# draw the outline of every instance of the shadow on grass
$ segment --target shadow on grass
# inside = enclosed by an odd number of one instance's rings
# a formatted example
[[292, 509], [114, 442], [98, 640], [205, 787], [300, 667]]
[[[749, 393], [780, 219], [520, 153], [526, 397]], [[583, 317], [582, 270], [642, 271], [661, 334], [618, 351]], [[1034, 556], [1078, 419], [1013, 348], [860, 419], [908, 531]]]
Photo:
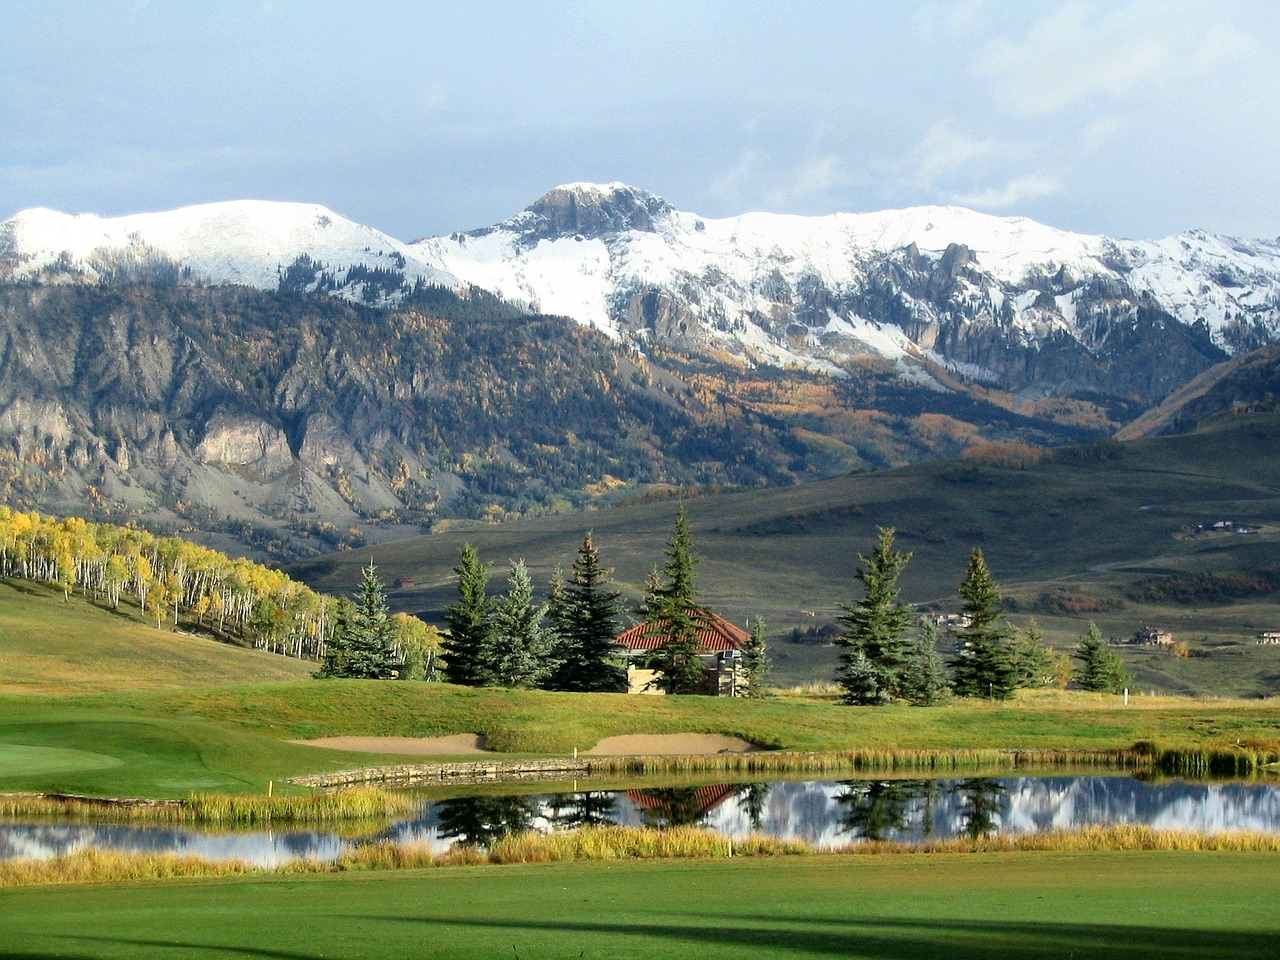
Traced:
[[[165, 954], [184, 956], [225, 953], [238, 956], [266, 958], [266, 960], [319, 960], [324, 954], [307, 954], [255, 947], [187, 942], [176, 940], [148, 940], [119, 937], [95, 937], [79, 935], [52, 935], [48, 938], [57, 942], [76, 941], [107, 946], [142, 948], [157, 948]], [[57, 944], [53, 944], [44, 952], [36, 952], [28, 943], [23, 952], [13, 952], [0, 947], [0, 957], [4, 960], [47, 960], [53, 956], [64, 960], [100, 960], [105, 954], [88, 952], [72, 954], [64, 952]], [[113, 951], [109, 956], [119, 956], [118, 951]]]
[[1052, 958], [1105, 956], [1110, 960], [1149, 960], [1154, 955], [1166, 960], [1231, 957], [1235, 960], [1275, 960], [1276, 935], [1267, 933], [1110, 924], [977, 921], [767, 917], [744, 917], [742, 923], [688, 924], [674, 916], [670, 924], [519, 920], [515, 919], [352, 917], [355, 922], [395, 921], [500, 930], [558, 933], [569, 935], [640, 936], [744, 950], [775, 947], [788, 953], [897, 960], [945, 956], [951, 960], [985, 960], [997, 956], [1005, 960], [1048, 960]]

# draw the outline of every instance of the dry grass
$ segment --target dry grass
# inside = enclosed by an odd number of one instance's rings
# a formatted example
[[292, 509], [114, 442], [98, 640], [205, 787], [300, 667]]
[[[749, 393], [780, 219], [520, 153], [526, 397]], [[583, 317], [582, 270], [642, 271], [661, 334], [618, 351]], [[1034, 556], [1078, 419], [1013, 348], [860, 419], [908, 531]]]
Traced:
[[0, 887], [90, 883], [263, 874], [327, 873], [501, 864], [616, 860], [796, 856], [822, 853], [859, 856], [995, 853], [1174, 851], [1280, 853], [1280, 836], [1248, 832], [1213, 834], [1125, 825], [1004, 837], [958, 838], [912, 842], [866, 841], [832, 849], [815, 847], [801, 840], [786, 840], [755, 834], [736, 840], [691, 827], [661, 830], [614, 826], [590, 827], [558, 834], [526, 833], [505, 838], [489, 850], [461, 845], [437, 854], [425, 845], [401, 846], [388, 842], [356, 846], [331, 863], [300, 859], [274, 868], [263, 868], [241, 861], [214, 862], [196, 857], [85, 851], [46, 861], [11, 861], [0, 863]]
[[0, 795], [0, 817], [37, 817], [44, 819], [86, 822], [149, 822], [243, 826], [297, 823], [332, 823], [356, 820], [386, 819], [411, 813], [419, 801], [403, 793], [372, 787], [354, 787], [346, 790], [302, 795], [254, 796], [215, 794], [194, 794], [186, 801], [114, 801], [91, 798], [32, 795]]

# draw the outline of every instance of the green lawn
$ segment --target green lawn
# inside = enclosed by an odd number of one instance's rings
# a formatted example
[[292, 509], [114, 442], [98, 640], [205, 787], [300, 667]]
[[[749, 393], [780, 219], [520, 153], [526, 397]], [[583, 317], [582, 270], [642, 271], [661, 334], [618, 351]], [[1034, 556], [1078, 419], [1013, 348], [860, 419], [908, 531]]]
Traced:
[[1212, 853], [1020, 854], [788, 858], [784, 860], [629, 862], [464, 868], [337, 876], [149, 883], [73, 888], [23, 888], [0, 892], [0, 952], [9, 959], [254, 957], [305, 960], [313, 958], [652, 958], [812, 957], [1048, 960], [1056, 957], [1161, 958], [1272, 958], [1277, 954], [1274, 892], [1280, 884], [1280, 859], [1273, 855]]
[[316, 665], [260, 651], [237, 647], [202, 636], [175, 632], [167, 622], [162, 630], [126, 603], [117, 612], [75, 595], [65, 603], [61, 592], [46, 585], [18, 580], [0, 580], [0, 691], [76, 693], [137, 689], [171, 689], [177, 687], [304, 679], [314, 672]]
[[570, 694], [387, 681], [302, 681], [289, 683], [74, 696], [0, 695], [0, 757], [22, 755], [31, 763], [0, 763], [0, 791], [31, 790], [117, 796], [184, 796], [195, 789], [254, 793], [288, 776], [423, 758], [340, 752], [290, 744], [288, 740], [341, 734], [431, 736], [458, 733], [483, 733], [496, 751], [519, 755], [567, 755], [616, 734], [704, 732], [737, 735], [765, 746], [790, 750], [1040, 748], [1127, 748], [1142, 740], [1167, 746], [1247, 744], [1275, 749], [1280, 743], [1280, 702], [1135, 698], [1127, 708], [1118, 697], [1088, 694], [1028, 695], [1008, 704], [968, 702], [935, 708], [854, 708], [815, 698], [754, 701], [711, 698]]

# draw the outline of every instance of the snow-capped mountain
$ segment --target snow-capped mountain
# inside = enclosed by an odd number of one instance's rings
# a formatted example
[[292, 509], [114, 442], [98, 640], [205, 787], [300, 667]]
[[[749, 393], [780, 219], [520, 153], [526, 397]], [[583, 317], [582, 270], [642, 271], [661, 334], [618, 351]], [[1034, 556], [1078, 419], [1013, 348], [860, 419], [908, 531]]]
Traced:
[[393, 305], [418, 284], [473, 285], [546, 314], [563, 314], [632, 344], [660, 343], [736, 356], [745, 361], [835, 371], [866, 360], [890, 364], [910, 379], [941, 387], [954, 374], [1035, 397], [1097, 391], [1153, 403], [1226, 355], [1271, 341], [1280, 333], [1280, 241], [1240, 241], [1196, 231], [1154, 241], [1128, 241], [1064, 232], [1021, 217], [995, 217], [952, 206], [812, 217], [754, 213], [718, 220], [680, 211], [658, 196], [623, 184], [573, 183], [554, 188], [519, 214], [497, 225], [406, 244], [317, 205], [252, 201], [221, 203], [112, 219], [29, 209], [0, 225], [0, 278], [184, 279], [188, 282], [329, 293], [365, 303]]
[[172, 274], [206, 285], [240, 284], [263, 289], [320, 289], [352, 299], [380, 302], [395, 298], [403, 285], [418, 281], [457, 288], [457, 280], [420, 259], [410, 247], [373, 228], [356, 223], [320, 205], [262, 201], [234, 201], [193, 206], [166, 212], [107, 218], [86, 214], [73, 216], [46, 209], [26, 210], [0, 225], [0, 268], [7, 264], [16, 280], [46, 275], [155, 280]]
[[[907, 371], [928, 360], [971, 376], [1036, 391], [1035, 378], [1064, 365], [1065, 386], [1093, 387], [1089, 366], [1101, 364], [1109, 375], [1117, 358], [1108, 343], [1118, 323], [1145, 327], [1173, 321], [1194, 332], [1192, 352], [1233, 351], [1272, 339], [1280, 329], [1280, 241], [1238, 241], [1197, 231], [1155, 241], [1126, 241], [1069, 233], [1018, 217], [994, 217], [955, 207], [925, 207], [875, 213], [807, 217], [756, 213], [716, 220], [676, 210], [663, 199], [620, 183], [602, 185], [578, 183], [554, 188], [519, 215], [492, 227], [417, 242], [412, 249], [454, 276], [545, 312], [564, 313], [625, 340], [670, 339], [726, 349], [745, 358], [774, 363], [829, 366], [866, 353], [888, 358]], [[1142, 395], [1166, 388], [1162, 380], [1139, 388]], [[1183, 372], [1176, 348], [1171, 362]]]

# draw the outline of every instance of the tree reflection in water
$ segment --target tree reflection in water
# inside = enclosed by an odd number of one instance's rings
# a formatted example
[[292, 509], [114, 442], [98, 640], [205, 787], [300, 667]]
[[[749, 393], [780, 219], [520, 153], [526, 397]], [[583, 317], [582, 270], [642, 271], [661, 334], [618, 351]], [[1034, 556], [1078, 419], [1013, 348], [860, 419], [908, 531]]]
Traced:
[[626, 795], [639, 809], [645, 825], [652, 827], [701, 826], [711, 811], [738, 793], [739, 785], [727, 784], [718, 784], [696, 787], [676, 787], [629, 790]]
[[960, 781], [951, 787], [951, 792], [961, 798], [960, 812], [963, 824], [961, 832], [966, 836], [974, 839], [988, 837], [998, 832], [1007, 798], [1007, 788], [997, 780], [986, 778], [972, 778]]
[[764, 812], [769, 794], [770, 784], [766, 783], [747, 783], [739, 786], [737, 790], [737, 797], [740, 809], [746, 814], [752, 830], [757, 832], [761, 831]]
[[476, 796], [441, 801], [438, 806], [439, 837], [454, 840], [463, 845], [488, 846], [506, 835], [528, 831], [538, 813], [537, 798], [510, 796], [488, 797]]
[[890, 833], [907, 831], [909, 817], [915, 805], [920, 802], [932, 821], [932, 798], [936, 790], [934, 783], [927, 780], [883, 780], [879, 781], [840, 781], [841, 791], [833, 798], [842, 808], [837, 817], [837, 822], [843, 830], [859, 838], [870, 840], [887, 839]]
[[547, 812], [548, 819], [557, 830], [567, 830], [587, 826], [609, 825], [619, 822], [618, 801], [616, 795], [603, 791], [590, 791], [563, 795], [554, 795]]

